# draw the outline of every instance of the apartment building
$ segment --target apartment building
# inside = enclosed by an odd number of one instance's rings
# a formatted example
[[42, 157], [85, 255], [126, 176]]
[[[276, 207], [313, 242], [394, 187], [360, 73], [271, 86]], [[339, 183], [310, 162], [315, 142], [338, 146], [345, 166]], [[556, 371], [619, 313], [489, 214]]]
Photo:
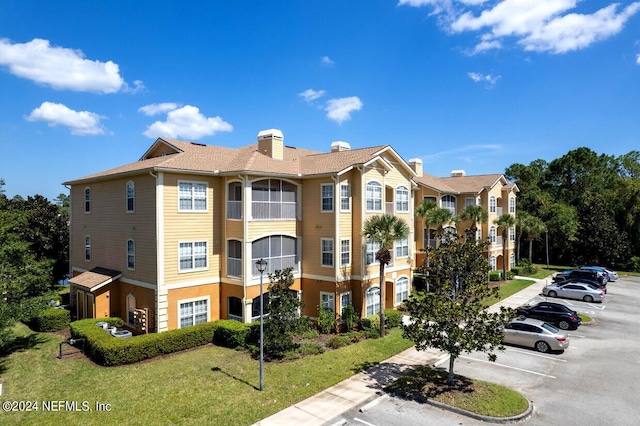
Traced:
[[[259, 132], [256, 142], [236, 149], [160, 138], [135, 162], [67, 182], [71, 189], [70, 287], [72, 305], [77, 318], [120, 317], [130, 329], [139, 331], [138, 313], [146, 313], [148, 331], [159, 332], [228, 317], [248, 323], [259, 318], [260, 275], [255, 263], [262, 258], [268, 262], [263, 278], [266, 298], [270, 272], [292, 266], [295, 280], [293, 288], [304, 303], [302, 314], [316, 318], [320, 304], [339, 312], [349, 303], [364, 317], [384, 309], [396, 306], [409, 295], [414, 245], [414, 192], [430, 193], [427, 186], [415, 184], [416, 172], [389, 145], [354, 149], [346, 142], [333, 142], [325, 153], [285, 145], [282, 131], [272, 129]], [[404, 219], [412, 230], [408, 239], [395, 243], [392, 264], [385, 269], [386, 300], [382, 308], [379, 303], [380, 286], [375, 253], [379, 248], [363, 239], [362, 230], [366, 218], [387, 212]]]
[[[439, 206], [450, 210], [454, 216], [459, 217], [468, 205], [481, 205], [488, 213], [488, 219], [486, 223], [477, 223], [477, 240], [490, 242], [486, 255], [492, 270], [503, 270], [503, 262], [506, 262], [506, 271], [516, 264], [515, 252], [516, 236], [515, 226], [508, 230], [505, 242], [498, 227], [494, 222], [498, 218], [505, 213], [516, 216], [516, 197], [519, 190], [514, 183], [509, 183], [502, 174], [473, 175], [466, 175], [465, 170], [452, 170], [450, 177], [438, 177], [423, 173], [422, 161], [418, 159], [412, 159], [408, 162], [417, 175], [414, 179], [418, 186], [415, 198], [416, 205], [425, 200], [433, 201]], [[425, 255], [419, 251], [429, 245], [434, 247], [436, 243], [436, 229], [432, 228], [427, 229], [424, 222], [420, 217], [415, 218], [416, 265], [422, 265]], [[453, 222], [447, 225], [444, 232], [456, 232], [460, 234], [465, 234], [465, 230], [471, 229], [472, 225], [471, 221], [460, 221], [457, 223]], [[506, 259], [503, 250], [506, 245]]]

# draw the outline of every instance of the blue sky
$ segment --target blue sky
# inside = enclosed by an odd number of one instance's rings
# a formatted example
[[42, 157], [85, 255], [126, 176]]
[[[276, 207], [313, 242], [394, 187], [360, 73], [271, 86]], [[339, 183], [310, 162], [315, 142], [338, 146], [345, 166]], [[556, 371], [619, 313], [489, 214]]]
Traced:
[[41, 194], [51, 199], [66, 191], [61, 182], [137, 160], [159, 135], [234, 148], [255, 142], [258, 131], [276, 127], [284, 132], [285, 144], [328, 152], [332, 141], [347, 141], [354, 148], [390, 143], [404, 159], [421, 158], [427, 173], [445, 177], [453, 169], [465, 169], [468, 174], [501, 173], [512, 163], [528, 163], [539, 158], [550, 161], [582, 145], [600, 153], [620, 155], [640, 147], [640, 2], [577, 0], [468, 0], [176, 1], [54, 1], [3, 0], [0, 12], [0, 172], [8, 196]]

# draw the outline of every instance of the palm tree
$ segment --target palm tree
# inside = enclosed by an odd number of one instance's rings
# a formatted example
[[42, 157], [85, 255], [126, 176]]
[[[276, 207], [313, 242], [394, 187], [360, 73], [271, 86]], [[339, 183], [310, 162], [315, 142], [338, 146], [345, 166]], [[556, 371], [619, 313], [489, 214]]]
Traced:
[[503, 279], [506, 279], [506, 266], [507, 240], [508, 232], [511, 227], [515, 226], [516, 222], [515, 217], [508, 213], [505, 213], [498, 218], [494, 220], [494, 224], [498, 225], [498, 227], [502, 229], [503, 260]]
[[379, 262], [380, 304], [380, 336], [385, 337], [385, 318], [384, 314], [385, 300], [385, 287], [384, 268], [391, 262], [391, 254], [390, 250], [396, 240], [408, 238], [409, 232], [409, 227], [403, 219], [387, 214], [369, 217], [364, 224], [363, 235], [371, 242], [379, 244], [379, 249], [374, 258]]
[[475, 242], [478, 227], [477, 226], [478, 223], [486, 223], [488, 220], [488, 212], [482, 206], [478, 205], [468, 205], [465, 209], [459, 218], [464, 221], [470, 220], [472, 224], [469, 232], [472, 237]]
[[530, 264], [532, 261], [532, 257], [533, 241], [546, 231], [546, 226], [542, 220], [535, 216], [527, 214], [520, 222], [521, 233], [524, 233], [529, 243], [529, 258]]
[[[424, 219], [427, 236], [427, 246], [423, 249], [428, 249], [430, 245], [430, 233], [429, 231], [431, 215], [431, 210], [437, 208], [437, 204], [431, 200], [423, 200], [416, 208], [415, 215]], [[428, 255], [427, 257], [427, 263], [428, 261]]]

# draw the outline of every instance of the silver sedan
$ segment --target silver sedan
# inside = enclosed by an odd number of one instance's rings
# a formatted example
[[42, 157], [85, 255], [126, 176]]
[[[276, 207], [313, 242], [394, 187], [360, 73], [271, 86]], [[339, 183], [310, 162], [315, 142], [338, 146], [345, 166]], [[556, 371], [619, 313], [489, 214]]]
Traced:
[[604, 301], [605, 296], [605, 292], [598, 287], [597, 286], [585, 283], [579, 283], [569, 282], [567, 283], [556, 283], [548, 285], [543, 288], [543, 295], [550, 297], [558, 297], [581, 300], [588, 302], [592, 302], [596, 301], [600, 302]]
[[503, 328], [503, 332], [504, 336], [503, 343], [534, 348], [540, 352], [559, 351], [564, 351], [569, 345], [569, 338], [566, 331], [562, 331], [552, 325], [536, 319], [528, 318], [519, 318], [513, 320]]

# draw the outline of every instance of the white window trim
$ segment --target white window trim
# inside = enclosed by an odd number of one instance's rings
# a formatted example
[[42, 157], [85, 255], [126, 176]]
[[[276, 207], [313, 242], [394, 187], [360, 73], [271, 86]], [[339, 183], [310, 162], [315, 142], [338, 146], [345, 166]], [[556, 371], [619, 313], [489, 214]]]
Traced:
[[394, 256], [397, 260], [397, 258], [404, 258], [409, 256], [409, 241], [408, 237], [404, 239], [406, 241], [407, 253], [406, 255], [402, 254], [403, 255], [398, 256], [398, 248], [400, 247], [404, 247], [404, 244], [403, 246], [399, 246], [398, 242], [402, 240], [397, 240], [394, 242], [395, 248], [394, 246], [395, 250]]
[[[370, 316], [367, 311], [368, 310], [367, 299], [367, 294], [377, 288], [379, 292], [380, 290], [380, 286], [378, 285], [373, 285], [364, 292], [364, 307], [365, 317]], [[374, 307], [377, 303], [379, 305], [380, 301], [379, 299], [379, 295], [376, 295], [378, 296], [374, 298]], [[379, 310], [378, 312], [374, 312], [370, 315], [375, 315], [380, 312], [383, 308], [382, 306], [379, 306]]]
[[342, 315], [342, 313], [346, 305], [343, 306], [342, 301], [342, 299], [344, 295], [348, 295], [350, 303], [349, 304], [353, 305], [353, 298], [351, 290], [346, 292], [343, 292], [339, 294], [340, 305], [340, 309], [339, 314]]
[[[405, 213], [409, 212], [410, 197], [410, 193], [409, 188], [403, 185], [399, 185], [401, 186], [396, 187], [395, 191], [396, 199], [394, 209], [395, 207], [395, 212]], [[403, 201], [399, 200], [399, 191], [403, 189], [406, 193], [407, 197], [406, 202], [407, 206], [406, 210], [404, 209], [398, 209], [398, 205], [399, 203], [403, 203]]]
[[[490, 196], [489, 199], [488, 203], [489, 205], [489, 213], [496, 213], [497, 211], [497, 200], [495, 196]], [[493, 200], [493, 204], [492, 206], [492, 202]]]
[[[136, 260], [136, 249], [135, 240], [132, 238], [128, 238], [126, 244], [126, 254], [127, 258], [126, 263], [128, 271], [129, 270], [135, 270]], [[129, 242], [133, 242], [133, 267], [129, 267]]]
[[516, 240], [516, 230], [515, 226], [513, 226], [509, 228], [509, 241], [512, 242]]
[[[90, 214], [91, 212], [91, 203], [92, 205], [91, 196], [91, 188], [89, 187], [85, 187], [83, 193], [83, 210], [85, 214]], [[89, 196], [87, 201], [87, 190]], [[89, 209], [87, 209], [87, 208], [87, 203], [88, 201]]]
[[[440, 207], [449, 210], [454, 215], [458, 214], [457, 213], [457, 205], [458, 201], [456, 196], [451, 194], [445, 194], [440, 197]], [[453, 198], [453, 210], [452, 212], [449, 208], [444, 206], [444, 200], [442, 200], [446, 197], [450, 197]]]
[[475, 197], [465, 197], [465, 207], [466, 207], [477, 204], [476, 203], [476, 201]]
[[516, 209], [516, 201], [515, 197], [509, 197], [509, 213], [515, 213]]
[[[385, 207], [383, 192], [383, 187], [381, 183], [377, 181], [373, 180], [366, 183], [365, 188], [365, 212], [383, 212]], [[380, 209], [369, 209], [367, 200], [368, 194], [368, 187], [372, 184], [378, 184], [373, 186], [380, 189]], [[373, 199], [374, 208], [376, 199]]]
[[131, 312], [129, 308], [129, 299], [133, 299], [134, 312], [137, 306], [135, 294], [131, 293], [128, 293], [125, 299], [126, 307], [126, 323], [131, 326], [135, 326], [136, 325], [130, 322], [129, 321], [129, 312]]
[[[378, 263], [375, 258], [376, 253], [380, 250], [380, 244], [369, 240], [368, 239], [365, 243], [365, 266], [367, 266], [374, 265]], [[367, 245], [371, 244], [372, 245], [374, 249], [372, 253], [373, 253], [373, 258], [371, 263], [367, 263], [368, 249]], [[377, 246], [377, 249], [374, 248]]]
[[[92, 256], [92, 239], [90, 235], [85, 235], [84, 242], [83, 247], [84, 245], [84, 260], [87, 262], [91, 262]], [[87, 245], [89, 248], [89, 255], [87, 259], [87, 249], [86, 251]], [[88, 245], [87, 243], [87, 238], [89, 243]]]
[[[321, 266], [327, 268], [334, 268], [335, 248], [334, 240], [331, 238], [321, 238], [320, 246], [320, 252], [321, 257], [320, 262]], [[324, 255], [325, 253], [324, 248], [324, 243], [326, 242], [330, 242], [332, 250], [331, 251], [331, 264], [329, 265], [324, 263]]]
[[[340, 267], [343, 267], [350, 266], [351, 262], [351, 239], [347, 238], [348, 239], [340, 239]], [[343, 241], [348, 241], [348, 246], [349, 262], [345, 264], [342, 263], [342, 253], [343, 255], [342, 248], [342, 242], [345, 242]]]
[[[130, 180], [131, 181], [127, 181], [125, 188], [125, 198], [126, 206], [125, 204], [126, 213], [134, 213], [135, 211], [135, 182]], [[132, 209], [129, 209], [129, 186], [131, 185], [133, 189], [133, 194], [131, 198], [133, 200], [132, 203]]]
[[[329, 213], [334, 212], [335, 208], [335, 188], [334, 184], [328, 183], [330, 184], [323, 183], [325, 184], [321, 184], [320, 199], [320, 205], [321, 209], [320, 209], [322, 213]], [[326, 209], [324, 208], [324, 204], [323, 202], [325, 198], [324, 195], [324, 188], [327, 187], [331, 188], [331, 209]]]
[[194, 303], [198, 301], [207, 300], [207, 321], [204, 322], [211, 322], [211, 309], [210, 296], [206, 296], [202, 296], [193, 298], [185, 299], [178, 300], [176, 305], [177, 311], [176, 309], [177, 315], [176, 314], [177, 324], [177, 328], [181, 328], [180, 305], [184, 303]]
[[[178, 212], [183, 213], [207, 213], [209, 205], [209, 186], [208, 182], [204, 181], [179, 180], [178, 180], [177, 185], [177, 202]], [[200, 184], [205, 185], [205, 209], [201, 210], [193, 209], [182, 209], [180, 205], [180, 185], [185, 183], [192, 184]], [[193, 195], [193, 190], [192, 193], [192, 205], [196, 204], [193, 202], [195, 199]]]
[[407, 280], [407, 298], [409, 297], [410, 293], [410, 287], [411, 289], [410, 281], [409, 277], [403, 275], [397, 278], [395, 283], [394, 284], [394, 306], [396, 306], [400, 305], [403, 301], [398, 301], [397, 298], [398, 293], [397, 289], [397, 285], [400, 280], [405, 279]]
[[[343, 212], [350, 212], [351, 210], [351, 185], [348, 183], [341, 183], [340, 186], [340, 211]], [[344, 209], [342, 206], [342, 201], [346, 198], [348, 204], [348, 208]], [[346, 196], [344, 193], [344, 187], [346, 187]]]
[[[177, 245], [178, 251], [177, 255], [178, 265], [178, 273], [188, 273], [208, 270], [210, 265], [209, 260], [209, 245], [208, 240], [179, 240]], [[182, 270], [180, 266], [180, 244], [185, 244], [188, 243], [192, 244], [192, 260], [193, 258], [193, 248], [195, 243], [205, 243], [206, 247], [205, 255], [206, 261], [206, 267], [192, 268], [193, 269]], [[195, 265], [195, 259], [194, 262]]]
[[336, 312], [336, 306], [335, 293], [329, 292], [320, 291], [319, 301], [321, 306], [324, 305], [323, 298], [323, 296], [327, 296], [331, 298], [333, 301], [333, 306], [331, 307], [334, 313]]
[[491, 271], [495, 271], [496, 269], [496, 258], [495, 256], [491, 256], [489, 260], [489, 264], [490, 264]]
[[489, 230], [489, 242], [492, 244], [496, 243], [497, 239], [497, 230], [495, 226], [491, 226]]

